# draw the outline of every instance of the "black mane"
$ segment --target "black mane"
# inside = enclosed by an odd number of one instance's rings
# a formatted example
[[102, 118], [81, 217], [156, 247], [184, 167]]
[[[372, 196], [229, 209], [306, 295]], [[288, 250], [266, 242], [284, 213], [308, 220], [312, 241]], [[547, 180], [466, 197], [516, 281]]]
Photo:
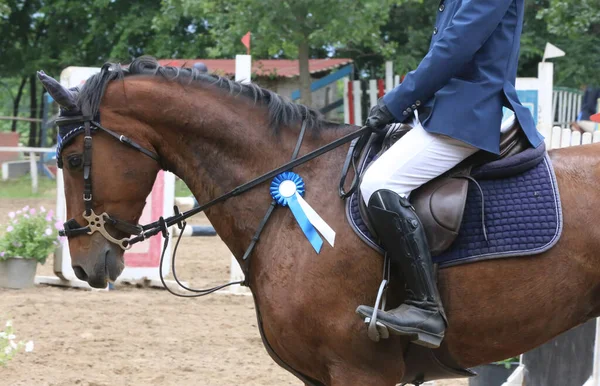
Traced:
[[142, 75], [159, 76], [169, 81], [175, 81], [185, 85], [194, 84], [215, 86], [226, 91], [235, 96], [241, 95], [252, 100], [256, 104], [260, 104], [268, 108], [271, 127], [276, 130], [281, 126], [286, 126], [298, 123], [305, 119], [307, 120], [307, 128], [314, 128], [320, 126], [321, 121], [320, 114], [315, 110], [303, 105], [296, 104], [273, 92], [262, 88], [254, 84], [244, 84], [232, 81], [224, 77], [202, 73], [194, 68], [182, 68], [166, 66], [160, 66], [155, 57], [143, 56], [134, 60], [127, 68], [123, 68], [120, 64], [110, 63], [103, 65], [101, 71], [88, 79], [79, 94], [77, 103], [79, 108], [84, 111], [83, 106], [94, 116], [98, 113], [100, 103], [108, 83], [113, 80], [122, 79], [129, 76]]

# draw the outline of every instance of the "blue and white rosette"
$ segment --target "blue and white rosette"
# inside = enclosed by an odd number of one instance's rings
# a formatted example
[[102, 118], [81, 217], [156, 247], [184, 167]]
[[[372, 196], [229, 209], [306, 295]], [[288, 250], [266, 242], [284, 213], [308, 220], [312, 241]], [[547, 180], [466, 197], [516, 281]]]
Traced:
[[305, 191], [305, 185], [303, 180], [298, 174], [291, 172], [284, 172], [275, 177], [270, 186], [270, 192], [273, 198], [280, 205], [289, 207], [305, 235], [317, 253], [319, 253], [323, 244], [322, 240], [319, 233], [323, 236], [332, 247], [334, 246], [335, 232], [314, 210], [303, 198]]

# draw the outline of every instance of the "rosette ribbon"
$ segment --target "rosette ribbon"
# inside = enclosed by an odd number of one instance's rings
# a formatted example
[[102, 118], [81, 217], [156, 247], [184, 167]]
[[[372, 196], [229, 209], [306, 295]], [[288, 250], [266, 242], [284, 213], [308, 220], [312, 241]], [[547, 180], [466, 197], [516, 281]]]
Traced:
[[303, 198], [305, 191], [305, 185], [303, 180], [298, 174], [291, 172], [284, 172], [275, 177], [271, 184], [270, 189], [271, 195], [276, 202], [283, 206], [288, 206], [305, 235], [317, 253], [319, 253], [323, 244], [322, 240], [319, 233], [323, 236], [332, 247], [334, 246], [335, 232], [316, 212]]

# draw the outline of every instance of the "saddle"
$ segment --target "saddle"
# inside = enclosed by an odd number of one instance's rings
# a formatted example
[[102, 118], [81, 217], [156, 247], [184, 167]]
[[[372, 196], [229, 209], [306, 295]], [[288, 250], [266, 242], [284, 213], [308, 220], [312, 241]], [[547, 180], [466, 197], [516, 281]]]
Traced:
[[[476, 153], [449, 171], [424, 185], [411, 193], [410, 200], [423, 224], [432, 255], [436, 256], [449, 249], [459, 234], [465, 211], [470, 182], [477, 186], [483, 197], [483, 192], [477, 181], [505, 178], [522, 173], [535, 167], [543, 161], [546, 153], [544, 144], [534, 149], [530, 145], [521, 128], [515, 120], [507, 122], [502, 131], [499, 156], [482, 151]], [[368, 220], [366, 205], [356, 190], [360, 184], [360, 178], [371, 163], [410, 130], [411, 126], [403, 124], [389, 125], [385, 136], [373, 134], [360, 145], [360, 140], [351, 145], [342, 173], [340, 184], [340, 197], [351, 198], [347, 203], [347, 215], [350, 220], [353, 216], [352, 198], [358, 202], [358, 211], [370, 235], [376, 234]], [[427, 380], [469, 377], [477, 375], [470, 370], [461, 368], [446, 349], [434, 350], [410, 344], [405, 357], [407, 370], [402, 380], [403, 384], [421, 384]], [[344, 189], [345, 176], [351, 164], [356, 166], [354, 180], [351, 188], [347, 193]], [[382, 249], [365, 235], [365, 231], [358, 231], [355, 224], [352, 228], [360, 238], [373, 248], [383, 253]], [[485, 235], [485, 225], [482, 212], [482, 225]]]
[[[500, 154], [496, 155], [481, 151], [476, 153], [449, 171], [425, 184], [411, 193], [410, 200], [424, 227], [432, 256], [436, 256], [448, 249], [452, 244], [458, 235], [463, 218], [469, 185], [469, 181], [474, 181], [474, 177], [480, 178], [485, 174], [489, 178], [495, 178], [490, 175], [489, 169], [503, 169], [503, 174], [511, 173], [506, 164], [501, 164], [499, 168], [497, 162], [516, 155], [525, 151], [539, 153], [540, 157], [525, 157], [534, 159], [538, 164], [546, 149], [532, 149], [523, 131], [516, 121], [512, 121], [501, 136]], [[372, 134], [360, 156], [358, 165], [362, 168], [357, 171], [360, 177], [367, 168], [368, 158], [375, 160], [413, 127], [405, 124], [389, 125], [386, 136]], [[366, 203], [360, 198], [359, 203], [360, 213], [370, 233], [375, 233], [368, 219]], [[511, 162], [513, 168], [517, 168], [512, 173], [524, 170], [528, 165], [520, 165]], [[354, 182], [359, 185], [360, 178]], [[350, 151], [348, 157], [352, 157]], [[376, 155], [372, 156], [375, 151]]]

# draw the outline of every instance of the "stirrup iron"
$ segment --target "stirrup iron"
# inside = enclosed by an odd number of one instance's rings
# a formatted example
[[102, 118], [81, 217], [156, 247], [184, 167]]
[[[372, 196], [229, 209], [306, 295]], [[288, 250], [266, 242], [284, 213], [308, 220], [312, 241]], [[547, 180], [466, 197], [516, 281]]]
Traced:
[[386, 293], [388, 285], [390, 281], [390, 275], [391, 263], [387, 253], [384, 257], [383, 272], [383, 278], [378, 291], [375, 304], [373, 308], [373, 313], [370, 317], [366, 317], [364, 321], [368, 326], [368, 336], [373, 342], [378, 342], [382, 339], [388, 339], [390, 335], [388, 327], [377, 320], [377, 317], [379, 310], [384, 311], [386, 306]]
[[377, 296], [375, 304], [373, 308], [373, 313], [371, 317], [366, 317], [364, 321], [368, 326], [368, 336], [373, 342], [378, 342], [382, 339], [389, 339], [389, 331], [387, 327], [383, 324], [377, 320], [377, 314], [379, 310], [380, 303], [383, 302], [381, 310], [383, 310], [385, 306], [387, 283], [389, 282], [385, 279], [383, 279], [380, 285]]

